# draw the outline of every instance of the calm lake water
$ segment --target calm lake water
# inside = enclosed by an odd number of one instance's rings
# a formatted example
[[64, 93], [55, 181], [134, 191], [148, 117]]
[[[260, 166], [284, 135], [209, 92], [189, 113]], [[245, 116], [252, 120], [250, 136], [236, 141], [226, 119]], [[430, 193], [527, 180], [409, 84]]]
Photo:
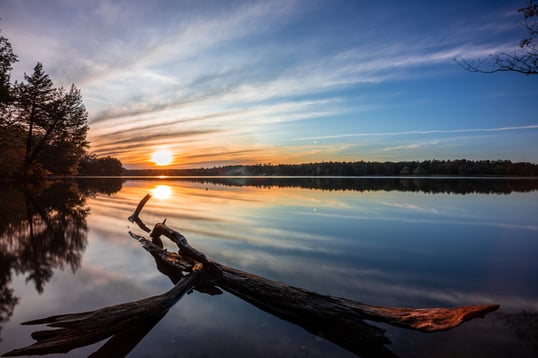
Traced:
[[[185, 235], [189, 243], [217, 261], [259, 275], [313, 291], [377, 305], [417, 307], [443, 307], [493, 303], [502, 305], [498, 311], [445, 332], [427, 334], [379, 324], [393, 343], [386, 347], [399, 357], [538, 357], [538, 180], [414, 179], [231, 178], [136, 180], [112, 179], [51, 182], [25, 189], [15, 184], [4, 184], [0, 190], [0, 354], [33, 343], [31, 333], [43, 326], [21, 326], [21, 322], [58, 314], [86, 311], [164, 293], [172, 287], [171, 281], [156, 269], [155, 261], [127, 232], [145, 233], [126, 220], [147, 192], [155, 193], [140, 215], [149, 227], [167, 217], [167, 224]], [[184, 296], [129, 353], [133, 357], [352, 357], [356, 354], [265, 312], [227, 293], [215, 297], [197, 292]], [[68, 356], [88, 356], [103, 346], [105, 341], [71, 351]]]

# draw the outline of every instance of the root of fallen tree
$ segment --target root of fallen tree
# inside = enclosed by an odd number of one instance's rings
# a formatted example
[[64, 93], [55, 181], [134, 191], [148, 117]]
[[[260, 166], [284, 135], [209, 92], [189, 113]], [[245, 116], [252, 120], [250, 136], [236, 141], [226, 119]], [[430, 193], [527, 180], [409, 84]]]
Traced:
[[[251, 274], [222, 264], [212, 260], [189, 244], [183, 235], [167, 226], [165, 222], [156, 224], [151, 231], [138, 216], [150, 197], [149, 193], [140, 203], [129, 220], [151, 235], [149, 239], [131, 232], [130, 236], [138, 241], [154, 258], [160, 271], [168, 276], [175, 284], [174, 288], [164, 294], [133, 302], [108, 307], [91, 312], [61, 315], [31, 321], [22, 324], [45, 324], [59, 329], [33, 332], [32, 336], [37, 342], [27, 347], [8, 352], [3, 356], [13, 356], [67, 352], [72, 349], [94, 343], [109, 337], [114, 336], [92, 356], [97, 357], [112, 352], [128, 353], [185, 293], [193, 289], [206, 294], [219, 294], [224, 290], [250, 303], [263, 310], [305, 329], [361, 356], [395, 356], [384, 345], [391, 343], [384, 335], [385, 330], [364, 322], [367, 320], [424, 332], [433, 332], [451, 329], [471, 319], [482, 317], [498, 309], [499, 305], [494, 304], [448, 308], [397, 308], [370, 305], [342, 298], [324, 295]], [[164, 235], [178, 246], [177, 254], [163, 249], [161, 239]]]

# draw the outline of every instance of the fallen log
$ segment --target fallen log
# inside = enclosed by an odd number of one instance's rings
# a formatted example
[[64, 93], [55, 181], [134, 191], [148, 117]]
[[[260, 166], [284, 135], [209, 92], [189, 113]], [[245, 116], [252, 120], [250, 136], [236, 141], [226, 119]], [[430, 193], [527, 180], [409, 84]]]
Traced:
[[[480, 318], [498, 309], [499, 305], [491, 305], [463, 306], [451, 308], [400, 308], [369, 305], [342, 298], [320, 294], [248, 273], [213, 261], [196, 251], [196, 255], [213, 273], [210, 278], [214, 285], [252, 304], [265, 311], [304, 328], [309, 332], [327, 339], [355, 353], [365, 356], [390, 356], [389, 351], [383, 350], [383, 345], [391, 343], [384, 335], [385, 330], [363, 322], [367, 320], [386, 323], [394, 326], [426, 332], [434, 332], [448, 330], [474, 318]], [[188, 243], [184, 236], [163, 224], [156, 224], [150, 235], [154, 237], [164, 236], [175, 242], [179, 249], [179, 254], [163, 252], [161, 258], [172, 266], [179, 256], [192, 252], [193, 248]], [[144, 246], [148, 249], [152, 246], [147, 241]]]
[[30, 325], [45, 324], [49, 327], [60, 327], [57, 329], [32, 332], [32, 336], [37, 342], [29, 346], [11, 351], [2, 356], [41, 355], [55, 353], [66, 353], [75, 348], [89, 345], [118, 334], [128, 334], [148, 323], [152, 326], [160, 320], [166, 313], [184, 294], [192, 289], [198, 278], [201, 271], [196, 269], [182, 279], [170, 290], [166, 293], [137, 301], [106, 307], [95, 311], [60, 315], [24, 322], [23, 325]]
[[[8, 352], [5, 356], [66, 352], [71, 349], [96, 342], [110, 336], [114, 336], [105, 346], [109, 349], [124, 327], [145, 327], [154, 325], [183, 294], [192, 289], [205, 293], [216, 294], [222, 289], [278, 317], [302, 327], [313, 334], [323, 337], [357, 354], [364, 356], [395, 356], [384, 345], [391, 343], [384, 334], [385, 330], [365, 322], [365, 320], [380, 322], [399, 327], [426, 332], [433, 332], [451, 329], [471, 319], [482, 317], [498, 309], [499, 305], [483, 305], [448, 308], [409, 308], [374, 306], [342, 298], [324, 295], [271, 280], [224, 265], [209, 258], [202, 252], [192, 247], [181, 233], [167, 226], [165, 222], [156, 224], [151, 231], [138, 216], [150, 197], [149, 193], [139, 204], [129, 220], [135, 223], [145, 232], [150, 232], [151, 240], [131, 232], [131, 237], [139, 241], [142, 245], [155, 259], [159, 270], [168, 276], [177, 285], [165, 294], [134, 302], [109, 307], [91, 312], [54, 316], [24, 323], [29, 324], [44, 324], [62, 329], [35, 332], [32, 336], [38, 342], [28, 347]], [[177, 245], [178, 253], [170, 252], [163, 248], [161, 236], [167, 237]]]
[[154, 237], [165, 236], [177, 244], [181, 255], [189, 257], [201, 262], [215, 273], [212, 282], [217, 286], [229, 292], [250, 302], [255, 302], [260, 306], [265, 306], [275, 313], [287, 314], [291, 316], [309, 317], [308, 320], [338, 321], [351, 319], [352, 321], [365, 319], [385, 323], [396, 326], [426, 332], [443, 331], [457, 326], [471, 319], [481, 317], [488, 313], [498, 309], [499, 305], [464, 306], [452, 308], [400, 308], [377, 306], [370, 305], [341, 298], [324, 295], [271, 280], [242, 271], [210, 260], [202, 253], [190, 246], [184, 236], [162, 223], [157, 223], [150, 235]]

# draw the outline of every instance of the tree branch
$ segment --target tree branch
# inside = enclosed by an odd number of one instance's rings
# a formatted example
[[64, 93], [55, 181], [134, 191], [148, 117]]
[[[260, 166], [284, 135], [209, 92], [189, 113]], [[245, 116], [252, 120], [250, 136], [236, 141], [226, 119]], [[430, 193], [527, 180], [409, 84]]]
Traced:
[[169, 308], [175, 304], [186, 292], [190, 291], [199, 278], [201, 270], [195, 270], [190, 274], [184, 277], [170, 290], [164, 294], [132, 302], [107, 307], [93, 311], [87, 312], [53, 316], [22, 323], [24, 325], [30, 325], [45, 324], [49, 327], [59, 327], [58, 329], [38, 331], [31, 334], [37, 342], [27, 347], [10, 351], [2, 356], [41, 355], [55, 353], [65, 353], [75, 348], [92, 344], [114, 335], [125, 333], [125, 331], [143, 327], [149, 323], [153, 325], [166, 314]]
[[537, 42], [538, 28], [538, 4], [535, 4], [535, 0], [530, 0], [528, 6], [516, 10], [523, 15], [524, 21], [524, 25], [527, 31], [527, 36], [519, 42], [519, 51], [511, 53], [501, 53], [489, 56], [485, 59], [479, 59], [474, 61], [470, 61], [463, 59], [456, 59], [456, 62], [464, 69], [471, 72], [487, 73], [506, 72], [515, 72], [527, 75], [533, 75], [538, 74], [538, 46]]

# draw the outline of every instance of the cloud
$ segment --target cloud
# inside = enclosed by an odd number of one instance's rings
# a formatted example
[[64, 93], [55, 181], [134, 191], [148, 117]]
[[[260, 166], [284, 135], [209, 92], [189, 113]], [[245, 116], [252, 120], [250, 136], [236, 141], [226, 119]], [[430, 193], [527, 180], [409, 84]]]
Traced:
[[[414, 14], [412, 7], [396, 5], [391, 11], [374, 6], [351, 6], [349, 12], [322, 2], [290, 1], [243, 1], [203, 3], [193, 2], [125, 2], [99, 1], [92, 5], [53, 0], [42, 9], [45, 16], [34, 16], [41, 3], [8, 1], [0, 6], [0, 11], [12, 14], [7, 24], [15, 49], [22, 48], [20, 68], [32, 68], [27, 65], [39, 57], [56, 82], [63, 84], [75, 82], [82, 91], [90, 116], [90, 137], [95, 151], [104, 154], [121, 153], [125, 162], [129, 150], [148, 149], [148, 140], [155, 138], [157, 144], [174, 145], [174, 135], [184, 143], [196, 144], [196, 150], [209, 153], [231, 144], [239, 146], [253, 145], [260, 155], [273, 145], [272, 154], [288, 152], [290, 160], [314, 159], [327, 153], [355, 156], [363, 153], [351, 147], [296, 146], [296, 140], [311, 140], [446, 134], [533, 129], [537, 126], [474, 129], [414, 130], [395, 132], [376, 131], [372, 125], [372, 132], [357, 132], [362, 113], [385, 110], [396, 105], [387, 97], [396, 90], [377, 86], [398, 81], [439, 77], [452, 69], [459, 70], [452, 60], [464, 55], [473, 58], [511, 49], [514, 26], [493, 26], [507, 21], [505, 10], [494, 9], [480, 15], [455, 16], [448, 13], [446, 26], [429, 32], [424, 31], [424, 22], [431, 26], [434, 17], [413, 18], [412, 22], [400, 21], [402, 14]], [[419, 149], [428, 144], [415, 142], [411, 143], [383, 143], [374, 148], [378, 152]], [[322, 136], [308, 136], [319, 131], [312, 128], [321, 128]], [[480, 41], [489, 30], [496, 34]], [[383, 119], [385, 129], [394, 120]], [[235, 152], [233, 146], [223, 152]], [[461, 9], [457, 4], [448, 10]]]
[[203, 130], [181, 131], [165, 132], [155, 133], [151, 133], [144, 135], [131, 136], [127, 135], [122, 135], [121, 133], [113, 135], [113, 134], [100, 138], [108, 146], [115, 147], [119, 145], [132, 143], [146, 143], [158, 141], [164, 138], [173, 138], [176, 140], [182, 140], [187, 137], [206, 135], [210, 134], [214, 134], [222, 130]]
[[538, 129], [538, 124], [530, 124], [532, 125], [488, 128], [453, 129], [413, 130], [406, 131], [386, 132], [365, 132], [351, 133], [332, 135], [297, 138], [297, 140], [309, 140], [332, 139], [352, 137], [374, 137], [397, 136], [418, 135], [441, 134], [455, 134], [476, 133], [499, 132], [510, 131], [527, 130], [527, 129], [531, 130]]
[[381, 151], [394, 151], [409, 150], [413, 150], [426, 147], [429, 146], [433, 146], [439, 144], [439, 140], [435, 140], [433, 141], [425, 142], [408, 144], [406, 145], [401, 145], [382, 148]]
[[426, 144], [422, 143], [420, 144], [416, 144], [402, 145], [390, 147], [386, 147], [381, 150], [383, 151], [392, 151], [405, 150], [416, 149], [424, 146]]
[[[91, 119], [94, 123], [119, 116], [153, 112], [178, 106], [202, 105], [208, 102], [220, 101], [237, 103], [263, 101], [268, 99], [322, 93], [352, 85], [392, 80], [405, 75], [407, 69], [450, 61], [464, 53], [474, 57], [490, 53], [499, 48], [485, 47], [475, 49], [469, 45], [447, 48], [433, 47], [431, 43], [439, 43], [439, 38], [433, 38], [428, 42], [410, 38], [388, 47], [383, 40], [373, 46], [371, 40], [366, 44], [350, 49], [345, 47], [325, 53], [300, 37], [292, 50], [296, 52], [314, 52], [315, 56], [298, 59], [289, 56], [291, 52], [287, 45], [269, 46], [262, 40], [260, 44], [255, 41], [248, 47], [242, 46], [242, 41], [251, 41], [267, 32], [274, 31], [272, 26], [287, 22], [275, 16], [280, 13], [277, 6], [258, 4], [251, 6], [240, 6], [215, 18], [194, 15], [179, 27], [163, 37], [159, 32], [140, 46], [143, 49], [131, 51], [118, 47], [118, 53], [130, 56], [128, 61], [119, 61], [104, 78], [91, 74], [88, 84], [91, 98], [96, 97], [92, 87], [98, 87], [100, 91], [108, 87], [107, 93], [116, 93], [116, 102], [126, 104], [132, 101], [132, 105], [123, 109], [113, 106], [106, 106]], [[287, 6], [284, 18], [298, 16], [293, 6]], [[262, 26], [249, 27], [262, 18]], [[121, 91], [126, 85], [130, 85], [128, 91]], [[137, 89], [136, 83], [144, 85]], [[103, 61], [97, 61], [99, 67]]]

